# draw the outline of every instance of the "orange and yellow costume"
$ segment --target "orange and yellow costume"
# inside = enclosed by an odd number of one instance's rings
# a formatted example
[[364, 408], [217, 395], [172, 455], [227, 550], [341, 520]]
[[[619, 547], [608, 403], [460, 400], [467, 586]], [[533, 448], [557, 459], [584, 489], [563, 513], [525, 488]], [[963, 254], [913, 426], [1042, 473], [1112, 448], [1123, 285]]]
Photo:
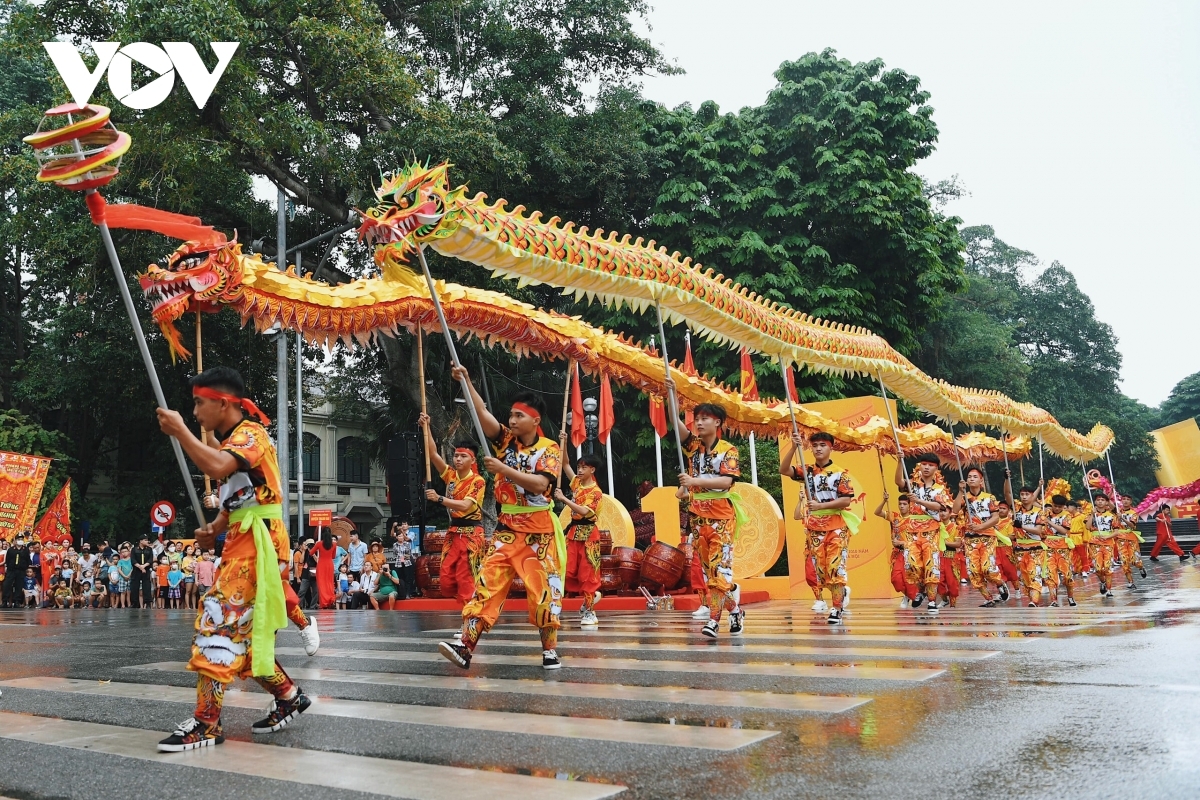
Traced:
[[1047, 520], [1048, 525], [1045, 540], [1047, 547], [1045, 581], [1051, 592], [1052, 602], [1058, 602], [1060, 585], [1065, 586], [1068, 598], [1074, 600], [1074, 584], [1071, 554], [1075, 545], [1069, 533], [1064, 534], [1053, 526], [1057, 526], [1069, 532], [1071, 528], [1072, 519], [1067, 511], [1056, 512], [1052, 511]]
[[[849, 538], [858, 528], [860, 519], [846, 510], [827, 510], [809, 513], [804, 522], [810, 548], [808, 557], [813, 563], [817, 584], [816, 593], [819, 598], [822, 591], [829, 590], [833, 608], [842, 609], [848, 580], [847, 565]], [[855, 496], [850, 472], [836, 466], [831, 461], [822, 466], [807, 465], [805, 473], [808, 496], [813, 502], [823, 503]], [[793, 465], [792, 474], [794, 481], [799, 479], [798, 469]]]
[[451, 467], [447, 467], [440, 476], [446, 485], [445, 496], [451, 499], [471, 502], [471, 507], [465, 512], [450, 511], [450, 524], [442, 550], [440, 589], [443, 596], [454, 597], [465, 605], [471, 599], [482, 562], [485, 543], [482, 525], [482, 503], [486, 488], [486, 482], [473, 468], [465, 478], [459, 477], [457, 471]]
[[586, 516], [572, 510], [572, 520], [566, 532], [567, 550], [566, 591], [583, 594], [581, 611], [586, 612], [594, 609], [595, 595], [601, 586], [600, 571], [601, 556], [600, 549], [600, 534], [595, 522], [604, 494], [594, 480], [585, 486], [577, 475], [570, 483], [574, 502], [590, 510]]
[[[927, 598], [936, 598], [941, 576], [941, 566], [942, 536], [945, 528], [938, 517], [925, 512], [922, 506], [914, 504], [914, 508], [921, 510], [909, 514], [906, 525], [908, 536], [906, 551], [906, 580], [922, 589]], [[939, 503], [944, 508], [949, 508], [951, 504], [948, 492], [943, 485], [935, 481], [929, 484], [913, 482], [909, 493], [912, 498]]]
[[[221, 506], [231, 519], [213, 586], [201, 599], [188, 669], [198, 673], [196, 720], [212, 725], [219, 721], [225, 687], [237, 678], [252, 678], [278, 700], [293, 695], [295, 686], [276, 661], [264, 669], [262, 652], [256, 670], [254, 647], [264, 648], [273, 655], [275, 634], [265, 609], [255, 607], [260, 594], [257, 541], [253, 528], [264, 523], [274, 553], [266, 555], [272, 566], [265, 579], [278, 581], [279, 615], [286, 626], [281, 577], [290, 563], [290, 548], [280, 506], [282, 496], [276, 451], [264, 426], [245, 419], [223, 436], [218, 435], [222, 451], [233, 455], [240, 467], [221, 485]], [[262, 626], [258, 636], [254, 636], [256, 626]]]
[[[733, 559], [734, 541], [737, 533], [736, 512], [729, 492], [693, 491], [688, 510], [688, 533], [699, 555], [706, 582], [711, 619], [718, 622], [724, 610], [735, 611], [736, 607], [733, 597]], [[741, 476], [737, 448], [725, 439], [719, 437], [709, 450], [699, 437], [692, 435], [683, 443], [689, 474], [694, 477], [722, 476], [736, 478]]]
[[1046, 561], [1046, 546], [1042, 539], [1042, 535], [1034, 527], [1044, 528], [1046, 523], [1041, 509], [1035, 506], [1028, 508], [1018, 506], [1013, 515], [1015, 521], [1021, 523], [1022, 529], [1016, 529], [1017, 536], [1014, 547], [1018, 560], [1017, 566], [1020, 583], [1026, 590], [1030, 604], [1038, 604], [1042, 591], [1042, 577]]
[[[565, 551], [549, 495], [532, 495], [501, 475], [495, 481], [495, 497], [500, 507], [497, 527], [477, 578], [474, 595], [463, 608], [462, 643], [473, 651], [481, 635], [495, 623], [514, 578], [520, 577], [525, 584], [530, 623], [538, 627], [544, 651], [556, 649], [562, 604]], [[524, 473], [545, 476], [553, 487], [560, 469], [561, 452], [557, 443], [539, 434], [531, 445], [522, 443], [507, 426], [501, 426], [500, 434], [491, 444], [496, 457], [512, 468]]]

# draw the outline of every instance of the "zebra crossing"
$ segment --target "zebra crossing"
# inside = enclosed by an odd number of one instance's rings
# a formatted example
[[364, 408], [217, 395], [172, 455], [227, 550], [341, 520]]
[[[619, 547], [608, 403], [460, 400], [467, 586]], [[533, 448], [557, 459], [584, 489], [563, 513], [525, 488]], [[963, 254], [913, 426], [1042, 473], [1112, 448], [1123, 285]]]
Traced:
[[[538, 634], [520, 616], [508, 614], [483, 638], [468, 674], [447, 663], [436, 651], [437, 642], [450, 635], [453, 615], [321, 611], [322, 649], [306, 657], [294, 629], [280, 633], [276, 657], [316, 701], [305, 717], [273, 737], [249, 737], [244, 721], [266, 707], [268, 698], [252, 684], [241, 684], [226, 693], [226, 744], [178, 755], [155, 752], [168, 720], [186, 717], [194, 701], [194, 678], [185, 668], [191, 626], [185, 614], [157, 616], [145, 624], [160, 647], [111, 653], [112, 643], [98, 639], [112, 668], [89, 669], [85, 662], [49, 674], [0, 672], [0, 758], [7, 742], [35, 748], [33, 752], [85, 751], [102, 758], [137, 760], [152, 770], [182, 765], [223, 775], [223, 786], [242, 777], [325, 788], [331, 796], [366, 795], [421, 798], [605, 798], [626, 792], [645, 795], [645, 771], [664, 757], [680, 764], [703, 764], [707, 754], [766, 753], [782, 745], [781, 733], [864, 714], [881, 698], [912, 698], [1054, 638], [1143, 619], [1147, 612], [1131, 606], [1064, 609], [953, 609], [934, 615], [859, 599], [840, 626], [830, 627], [803, 604], [778, 601], [749, 607], [745, 635], [709, 641], [699, 635], [700, 624], [683, 612], [617, 612], [603, 615], [600, 629], [583, 631], [568, 617], [559, 638], [565, 668], [553, 674], [541, 670]], [[16, 612], [0, 614], [6, 643], [28, 634], [62, 638], [94, 614], [61, 611], [50, 632]], [[347, 745], [370, 734], [384, 742], [373, 749]]]

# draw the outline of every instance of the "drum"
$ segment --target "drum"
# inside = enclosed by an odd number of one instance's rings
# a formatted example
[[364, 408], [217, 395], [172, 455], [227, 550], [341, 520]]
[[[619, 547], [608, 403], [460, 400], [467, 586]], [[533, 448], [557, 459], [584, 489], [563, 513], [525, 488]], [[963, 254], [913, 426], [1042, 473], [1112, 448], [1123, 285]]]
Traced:
[[617, 569], [622, 585], [627, 589], [635, 589], [640, 579], [643, 559], [643, 553], [635, 548], [631, 547], [614, 547], [611, 556], [617, 563]]
[[689, 541], [688, 543], [681, 545], [681, 549], [684, 554], [684, 570], [678, 583], [675, 588], [690, 586], [690, 577], [694, 555], [696, 552], [693, 544]]
[[601, 581], [601, 592], [606, 595], [614, 594], [626, 588], [620, 572], [620, 563], [615, 555], [602, 555], [600, 573]]
[[613, 541], [611, 533], [609, 530], [602, 529], [599, 531], [600, 543], [600, 552], [602, 556], [611, 554], [613, 547]]
[[423, 535], [421, 543], [421, 549], [423, 553], [433, 555], [442, 553], [444, 543], [448, 535], [447, 530], [436, 530]]
[[648, 583], [666, 589], [674, 588], [679, 582], [685, 571], [686, 563], [685, 553], [681, 550], [661, 542], [655, 542], [645, 551], [640, 570], [640, 577], [643, 584]]
[[440, 598], [440, 573], [441, 557], [440, 553], [420, 556], [416, 559], [416, 576], [417, 584], [423, 595], [428, 598]]

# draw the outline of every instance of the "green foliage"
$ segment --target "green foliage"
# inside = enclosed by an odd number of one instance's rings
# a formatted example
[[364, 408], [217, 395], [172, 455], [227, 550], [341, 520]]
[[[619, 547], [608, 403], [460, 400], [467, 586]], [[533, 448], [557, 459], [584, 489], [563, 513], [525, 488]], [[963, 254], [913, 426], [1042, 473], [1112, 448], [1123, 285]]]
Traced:
[[0, 410], [0, 450], [17, 453], [47, 457], [52, 459], [38, 509], [39, 513], [51, 502], [67, 479], [71, 459], [66, 454], [69, 443], [64, 435], [56, 431], [47, 430], [28, 416], [15, 409]]
[[1200, 417], [1200, 371], [1182, 379], [1172, 390], [1169, 396], [1160, 406], [1158, 423], [1159, 427], [1169, 425], [1194, 417]]

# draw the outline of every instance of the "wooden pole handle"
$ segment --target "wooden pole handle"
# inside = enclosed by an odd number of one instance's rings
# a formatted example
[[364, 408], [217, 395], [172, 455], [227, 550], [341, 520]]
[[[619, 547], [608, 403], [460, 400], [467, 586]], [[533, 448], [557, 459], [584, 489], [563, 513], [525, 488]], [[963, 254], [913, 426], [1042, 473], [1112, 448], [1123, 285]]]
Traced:
[[[422, 414], [427, 415], [427, 406], [425, 372], [425, 364], [423, 352], [423, 336], [421, 328], [418, 324], [417, 333], [417, 339], [421, 408]], [[426, 441], [423, 449], [424, 455], [425, 477], [426, 489], [432, 481], [431, 466], [431, 456], [428, 445], [429, 433], [427, 422], [424, 429]]]

